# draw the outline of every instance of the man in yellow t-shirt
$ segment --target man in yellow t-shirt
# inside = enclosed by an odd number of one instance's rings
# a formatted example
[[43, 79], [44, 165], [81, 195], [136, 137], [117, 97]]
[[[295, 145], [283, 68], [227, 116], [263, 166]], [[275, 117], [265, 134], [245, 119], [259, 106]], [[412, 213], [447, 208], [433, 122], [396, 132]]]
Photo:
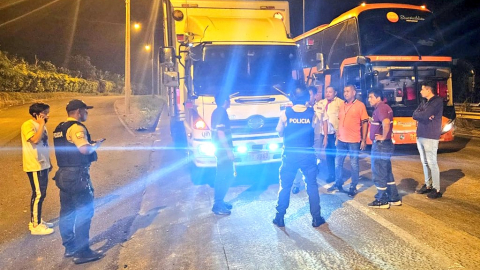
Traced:
[[53, 233], [53, 224], [44, 222], [41, 217], [43, 202], [46, 196], [46, 192], [48, 183], [48, 174], [52, 167], [49, 156], [48, 136], [46, 126], [49, 116], [49, 105], [44, 103], [33, 103], [28, 110], [32, 118], [24, 122], [21, 127], [22, 154], [23, 158], [23, 170], [27, 173], [30, 183], [32, 191], [30, 206], [31, 217], [29, 227], [32, 235], [47, 235]]

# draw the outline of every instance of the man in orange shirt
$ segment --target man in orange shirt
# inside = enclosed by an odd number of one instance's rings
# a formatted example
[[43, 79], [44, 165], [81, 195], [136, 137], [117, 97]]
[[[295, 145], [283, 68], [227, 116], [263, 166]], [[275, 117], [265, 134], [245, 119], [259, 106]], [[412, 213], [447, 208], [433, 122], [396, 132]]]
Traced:
[[328, 189], [328, 193], [337, 190], [344, 193], [343, 186], [344, 181], [342, 173], [344, 161], [348, 153], [349, 154], [351, 167], [351, 175], [352, 181], [348, 193], [349, 197], [354, 197], [357, 193], [356, 187], [358, 183], [359, 175], [359, 163], [358, 158], [359, 150], [364, 150], [366, 146], [366, 143], [368, 116], [365, 105], [361, 101], [356, 99], [356, 89], [354, 85], [347, 85], [344, 89], [344, 94], [345, 102], [340, 106], [339, 113], [339, 126], [337, 140], [337, 153], [335, 161], [335, 182], [333, 186]]

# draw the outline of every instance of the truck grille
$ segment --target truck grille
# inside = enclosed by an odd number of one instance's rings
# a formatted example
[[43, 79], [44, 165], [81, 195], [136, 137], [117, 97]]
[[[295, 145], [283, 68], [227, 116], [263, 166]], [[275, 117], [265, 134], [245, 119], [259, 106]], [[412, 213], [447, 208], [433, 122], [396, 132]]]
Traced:
[[231, 120], [231, 130], [233, 135], [251, 134], [255, 134], [268, 133], [276, 132], [276, 127], [280, 118], [265, 118], [259, 115], [254, 115], [247, 119], [239, 120]]

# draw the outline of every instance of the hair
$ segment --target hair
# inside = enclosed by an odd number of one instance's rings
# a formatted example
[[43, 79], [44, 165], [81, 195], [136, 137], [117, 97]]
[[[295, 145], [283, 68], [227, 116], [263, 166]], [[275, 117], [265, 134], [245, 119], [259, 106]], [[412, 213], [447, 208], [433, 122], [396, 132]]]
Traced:
[[307, 90], [310, 91], [312, 91], [315, 95], [318, 91], [317, 87], [313, 86], [308, 86]]
[[437, 86], [435, 82], [431, 81], [427, 81], [429, 80], [422, 82], [421, 85], [427, 87], [429, 87], [430, 88], [432, 93], [434, 94], [432, 95], [437, 95]]
[[378, 88], [373, 88], [367, 93], [369, 94], [373, 94], [376, 98], [380, 98], [382, 101], [384, 97], [382, 89]]
[[228, 99], [229, 101], [229, 95], [225, 93], [217, 93], [219, 94], [215, 95], [215, 102], [217, 105], [219, 107], [223, 106]]
[[305, 105], [310, 99], [309, 93], [308, 92], [304, 87], [301, 86], [297, 87], [296, 87], [292, 94], [291, 92], [290, 99], [294, 105], [300, 104]]
[[336, 92], [338, 91], [336, 89], [333, 85], [329, 85], [325, 87], [325, 91], [327, 88], [331, 88]]
[[355, 85], [351, 84], [347, 84], [346, 86], [345, 84], [345, 88], [349, 87], [355, 91], [357, 90]]
[[29, 114], [34, 117], [35, 117], [35, 114], [39, 114], [44, 111], [50, 108], [50, 106], [48, 104], [44, 103], [33, 103], [29, 108]]

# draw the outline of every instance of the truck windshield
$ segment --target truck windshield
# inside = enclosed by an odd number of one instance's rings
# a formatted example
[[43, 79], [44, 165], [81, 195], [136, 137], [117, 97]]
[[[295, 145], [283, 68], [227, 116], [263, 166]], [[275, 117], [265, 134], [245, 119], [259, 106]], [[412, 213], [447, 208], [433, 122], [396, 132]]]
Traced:
[[428, 56], [445, 54], [444, 50], [445, 46], [441, 35], [435, 23], [433, 14], [426, 11], [396, 8], [398, 9], [377, 9], [365, 11], [358, 15], [362, 53], [365, 55], [398, 55], [402, 56], [409, 55], [417, 55]]
[[200, 96], [205, 95], [213, 96], [221, 90], [240, 95], [247, 95], [251, 96], [281, 94], [275, 88], [279, 89], [285, 92], [292, 87], [295, 82], [293, 75], [296, 68], [297, 59], [296, 46], [281, 45], [277, 46], [269, 45], [251, 45], [243, 46], [221, 45], [207, 45], [204, 50], [204, 55], [203, 60], [193, 62], [193, 82], [195, 94]]

